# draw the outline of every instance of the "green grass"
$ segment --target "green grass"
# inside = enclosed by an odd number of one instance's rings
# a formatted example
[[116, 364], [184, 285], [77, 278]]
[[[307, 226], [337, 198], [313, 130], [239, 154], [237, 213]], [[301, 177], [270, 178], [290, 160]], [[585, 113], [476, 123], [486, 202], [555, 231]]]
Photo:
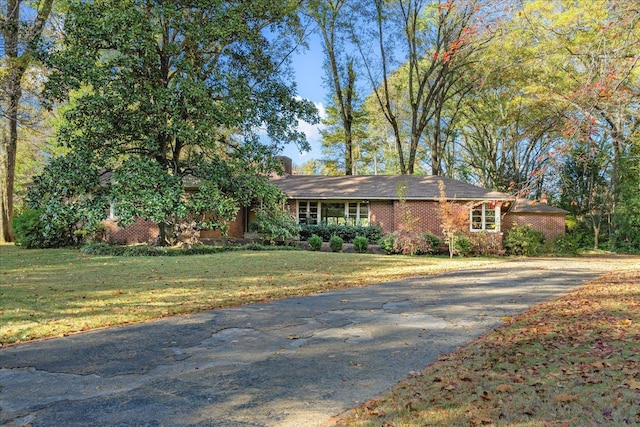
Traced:
[[0, 245], [0, 345], [69, 334], [75, 332], [205, 310], [322, 292], [330, 290], [365, 285], [449, 270], [496, 263], [502, 260], [476, 258], [460, 259], [333, 253], [300, 251], [228, 252], [216, 254], [173, 257], [114, 257], [85, 255], [76, 250], [27, 250], [8, 245]]
[[520, 426], [607, 426], [640, 425], [640, 277], [636, 258], [634, 270], [608, 274], [558, 300], [542, 304], [513, 319], [505, 318], [504, 326], [450, 355], [442, 357], [423, 371], [402, 382], [385, 395], [363, 405], [337, 423], [342, 426]]

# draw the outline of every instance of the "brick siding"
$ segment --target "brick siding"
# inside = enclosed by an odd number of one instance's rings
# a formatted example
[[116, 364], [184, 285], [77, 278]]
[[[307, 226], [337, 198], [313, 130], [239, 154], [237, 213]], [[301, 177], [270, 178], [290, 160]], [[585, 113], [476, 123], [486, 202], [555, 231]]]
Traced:
[[[106, 231], [105, 235], [106, 241], [112, 244], [127, 244], [127, 245], [152, 242], [159, 234], [159, 230], [156, 224], [150, 221], [139, 218], [135, 223], [125, 228], [120, 228], [114, 220], [107, 220], [103, 221]], [[244, 209], [240, 209], [234, 221], [230, 222], [229, 227], [228, 237], [238, 238], [242, 238], [245, 230], [244, 221]], [[222, 236], [219, 230], [201, 230], [199, 236], [201, 239], [218, 238]]]
[[107, 220], [103, 221], [106, 230], [105, 237], [110, 244], [127, 244], [127, 245], [150, 242], [159, 235], [159, 230], [156, 224], [150, 221], [140, 218], [133, 224], [125, 228], [120, 228], [114, 220]]
[[394, 231], [395, 224], [394, 215], [394, 205], [392, 201], [370, 201], [370, 221], [371, 225], [376, 225], [381, 226], [385, 233], [389, 233]]
[[509, 213], [504, 218], [502, 224], [503, 231], [506, 232], [517, 225], [524, 225], [537, 230], [541, 231], [544, 235], [547, 242], [550, 242], [565, 234], [565, 214], [515, 213]]
[[436, 235], [442, 237], [442, 232], [441, 223], [439, 215], [439, 206], [438, 202], [432, 201], [405, 201], [407, 202], [394, 201], [394, 207], [395, 219], [394, 228], [397, 230], [412, 227], [417, 231], [422, 232], [428, 232]]

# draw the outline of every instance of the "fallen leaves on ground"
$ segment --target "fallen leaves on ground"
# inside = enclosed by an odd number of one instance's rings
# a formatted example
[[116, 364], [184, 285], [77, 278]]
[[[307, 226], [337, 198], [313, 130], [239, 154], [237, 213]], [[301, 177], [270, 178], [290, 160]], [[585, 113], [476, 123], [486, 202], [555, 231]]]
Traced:
[[420, 375], [414, 375], [400, 383], [385, 396], [362, 406], [340, 421], [338, 425], [361, 426], [399, 425], [406, 426], [459, 426], [503, 425], [579, 426], [588, 425], [640, 425], [640, 282], [640, 271], [610, 273], [557, 300], [539, 305], [519, 316], [503, 318], [504, 326], [428, 366]]

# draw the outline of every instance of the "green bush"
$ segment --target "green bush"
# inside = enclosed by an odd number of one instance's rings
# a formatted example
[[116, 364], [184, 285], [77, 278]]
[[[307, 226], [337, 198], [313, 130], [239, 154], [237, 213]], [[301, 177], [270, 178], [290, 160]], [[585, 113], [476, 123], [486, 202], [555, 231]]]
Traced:
[[542, 232], [533, 229], [527, 226], [516, 226], [509, 230], [506, 234], [503, 244], [508, 254], [514, 255], [529, 256], [537, 255], [539, 251], [542, 247], [544, 242], [544, 236]]
[[27, 209], [22, 214], [14, 216], [12, 223], [12, 227], [14, 232], [15, 244], [30, 249], [43, 247], [43, 224], [40, 219], [43, 213], [42, 209]]
[[456, 233], [455, 238], [453, 245], [454, 250], [457, 255], [462, 256], [466, 256], [472, 253], [473, 249], [473, 245], [469, 238], [463, 234], [459, 233]]
[[469, 238], [473, 246], [473, 253], [477, 255], [481, 255], [485, 256], [490, 255], [504, 255], [505, 251], [502, 245], [501, 235], [498, 233], [490, 233], [485, 231], [471, 233]]
[[437, 236], [431, 233], [427, 232], [426, 232], [422, 234], [422, 238], [428, 241], [430, 247], [429, 254], [437, 254], [440, 250], [440, 248], [443, 243], [442, 239], [441, 239]]
[[380, 238], [378, 242], [379, 246], [388, 254], [393, 254], [394, 252], [394, 248], [396, 236], [392, 233], [389, 233]]
[[245, 245], [212, 246], [208, 245], [196, 245], [186, 248], [156, 247], [144, 245], [128, 246], [116, 246], [103, 243], [93, 243], [85, 245], [81, 248], [81, 252], [90, 255], [113, 256], [127, 256], [131, 257], [138, 256], [177, 256], [200, 255], [215, 254], [225, 252], [247, 250], [255, 251], [274, 250], [299, 250], [299, 247], [289, 246], [282, 246], [264, 245], [253, 243]]
[[353, 245], [355, 251], [359, 253], [365, 253], [367, 252], [369, 243], [367, 238], [363, 236], [358, 236], [354, 238]]
[[341, 237], [345, 243], [352, 243], [355, 238], [359, 236], [363, 236], [367, 238], [368, 242], [372, 244], [378, 241], [383, 235], [383, 229], [379, 226], [370, 226], [366, 227], [360, 226], [332, 225], [322, 224], [314, 225], [300, 224], [300, 240], [308, 240], [314, 234], [320, 236], [324, 241], [328, 241], [334, 235]]
[[329, 245], [332, 252], [341, 252], [343, 247], [344, 240], [340, 237], [335, 235], [329, 239]]
[[552, 249], [555, 254], [562, 255], [573, 255], [577, 254], [580, 248], [580, 242], [578, 236], [571, 234], [566, 234], [555, 239], [552, 244]]
[[320, 236], [314, 234], [307, 239], [307, 240], [309, 247], [312, 251], [318, 251], [321, 249], [323, 240]]
[[384, 249], [387, 254], [423, 255], [434, 254], [438, 252], [442, 241], [436, 236], [430, 233], [420, 233], [412, 231], [400, 230], [386, 235], [379, 241], [380, 246]]

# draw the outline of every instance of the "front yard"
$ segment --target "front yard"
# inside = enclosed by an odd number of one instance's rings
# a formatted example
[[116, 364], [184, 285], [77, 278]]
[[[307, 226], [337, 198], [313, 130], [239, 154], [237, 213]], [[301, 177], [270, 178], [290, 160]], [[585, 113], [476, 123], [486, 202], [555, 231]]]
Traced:
[[505, 261], [500, 259], [466, 258], [417, 257], [294, 251], [228, 252], [219, 254], [170, 257], [122, 257], [88, 256], [76, 250], [27, 250], [8, 245], [0, 245], [0, 345], [69, 334], [75, 332], [205, 310], [364, 285]]

